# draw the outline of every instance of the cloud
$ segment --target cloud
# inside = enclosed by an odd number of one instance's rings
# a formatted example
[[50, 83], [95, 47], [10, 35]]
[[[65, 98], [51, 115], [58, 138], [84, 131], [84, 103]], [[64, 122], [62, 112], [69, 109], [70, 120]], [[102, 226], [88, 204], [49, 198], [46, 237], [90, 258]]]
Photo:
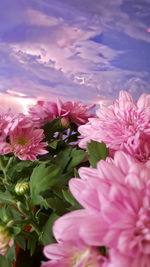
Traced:
[[26, 114], [28, 113], [28, 108], [35, 103], [35, 100], [31, 98], [25, 98], [21, 97], [11, 94], [7, 93], [0, 93], [0, 113], [4, 113], [8, 111], [8, 110], [12, 112], [13, 113], [18, 113], [22, 112]]
[[[3, 15], [1, 12], [0, 37], [1, 42], [0, 47], [0, 91], [4, 93], [10, 99], [17, 101], [15, 97], [22, 97], [10, 92], [14, 92], [26, 95], [21, 99], [47, 99], [56, 100], [57, 96], [61, 97], [64, 99], [82, 100], [87, 103], [98, 102], [107, 98], [111, 99], [117, 95], [119, 90], [126, 89], [136, 96], [144, 91], [148, 93], [149, 79], [149, 72], [142, 70], [142, 64], [140, 71], [122, 67], [122, 63], [126, 57], [127, 49], [121, 45], [124, 40], [119, 32], [124, 34], [124, 38], [128, 37], [148, 43], [149, 43], [150, 34], [145, 30], [147, 26], [142, 17], [133, 16], [134, 11], [127, 13], [127, 1], [129, 4], [133, 1], [113, 0], [107, 0], [103, 1], [97, 0], [92, 1], [88, 0], [78, 0], [74, 1], [66, 0], [49, 1], [41, 0], [37, 0], [15, 1], [6, 0], [0, 10], [3, 10]], [[111, 36], [113, 41], [115, 41], [115, 32], [118, 32], [118, 48], [112, 47], [110, 42], [106, 43], [103, 42], [105, 36]], [[139, 58], [138, 63], [143, 61], [140, 59], [145, 59], [141, 54], [135, 53]], [[137, 1], [138, 8], [142, 12], [140, 1]], [[101, 36], [102, 41], [96, 41], [96, 36]], [[9, 106], [14, 101], [6, 102]], [[138, 51], [136, 45], [134, 51]]]

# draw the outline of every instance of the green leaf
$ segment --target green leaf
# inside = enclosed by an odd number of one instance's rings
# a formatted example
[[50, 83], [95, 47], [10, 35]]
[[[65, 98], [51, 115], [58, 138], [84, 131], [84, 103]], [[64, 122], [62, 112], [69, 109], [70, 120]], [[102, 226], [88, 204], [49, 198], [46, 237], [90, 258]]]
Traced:
[[50, 166], [46, 167], [45, 164], [41, 164], [40, 166], [36, 167], [33, 171], [32, 176], [31, 174], [30, 187], [32, 203], [36, 205], [41, 204], [42, 198], [40, 195], [41, 192], [45, 191], [54, 185], [58, 183], [59, 179], [61, 178], [61, 174], [60, 169], [59, 167], [52, 164]]
[[12, 261], [16, 259], [16, 257], [15, 246], [11, 246], [13, 247], [9, 248], [7, 253], [5, 257], [6, 257], [6, 259], [12, 262]]
[[20, 214], [15, 208], [14, 206], [7, 206], [7, 215], [14, 220], [20, 220], [21, 219]]
[[7, 211], [7, 207], [5, 204], [4, 206], [0, 206], [0, 220], [4, 222], [6, 222], [10, 219], [12, 219], [8, 216]]
[[56, 149], [58, 144], [59, 140], [54, 140], [53, 142], [49, 143], [49, 145], [51, 148]]
[[66, 201], [63, 201], [63, 200], [56, 197], [52, 198], [48, 198], [46, 201], [48, 205], [56, 214], [60, 216], [66, 213], [67, 213], [69, 205]]
[[47, 123], [42, 127], [44, 130], [44, 134], [45, 136], [47, 141], [52, 141], [50, 140], [54, 137], [54, 133], [57, 132], [61, 132], [63, 129], [61, 125], [60, 120], [61, 119], [57, 118]]
[[76, 149], [73, 149], [70, 156], [71, 158], [69, 163], [67, 167], [67, 171], [68, 171], [75, 167], [80, 163], [82, 162], [85, 157], [85, 151], [78, 149], [74, 148]]
[[13, 229], [13, 234], [16, 235], [17, 235], [21, 232], [21, 228], [16, 226], [14, 227], [13, 227], [12, 231]]
[[72, 205], [73, 209], [81, 209], [82, 207], [80, 205], [69, 191], [62, 190], [63, 195], [65, 200]]
[[41, 241], [43, 245], [47, 245], [54, 242], [54, 238], [52, 232], [52, 226], [54, 222], [59, 216], [56, 214], [55, 213], [51, 214], [51, 215], [44, 226], [42, 230], [42, 234], [40, 238]]
[[80, 178], [78, 171], [75, 167], [74, 169], [74, 177], [79, 178]]
[[69, 162], [71, 157], [72, 147], [68, 146], [68, 147], [64, 149], [64, 150], [60, 152], [55, 160], [55, 164], [58, 164], [62, 171], [64, 171], [66, 167]]
[[15, 169], [17, 172], [21, 172], [22, 171], [26, 168], [33, 166], [35, 166], [35, 162], [31, 161], [22, 161], [20, 162], [15, 165]]
[[10, 261], [10, 260], [5, 257], [7, 256], [4, 256], [0, 255], [0, 266], [3, 267], [13, 267], [12, 261]]
[[9, 191], [4, 191], [6, 192], [0, 191], [0, 201], [1, 203], [14, 204], [14, 201], [11, 194], [10, 195]]
[[92, 167], [96, 168], [97, 162], [101, 160], [105, 160], [108, 155], [108, 149], [104, 143], [102, 142], [100, 143], [95, 141], [91, 141], [91, 142], [87, 144], [88, 156], [90, 163], [92, 166]]
[[34, 253], [36, 248], [37, 242], [37, 235], [34, 231], [30, 236], [27, 242], [27, 247], [30, 251], [30, 255], [33, 256]]
[[17, 235], [15, 238], [15, 240], [21, 249], [22, 248], [24, 250], [26, 250], [26, 242], [25, 238], [21, 235]]

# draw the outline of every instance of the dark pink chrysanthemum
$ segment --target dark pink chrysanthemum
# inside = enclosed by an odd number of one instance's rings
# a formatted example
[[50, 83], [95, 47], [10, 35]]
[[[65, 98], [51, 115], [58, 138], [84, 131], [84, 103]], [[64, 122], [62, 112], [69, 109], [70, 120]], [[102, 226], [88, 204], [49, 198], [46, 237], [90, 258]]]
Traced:
[[7, 136], [9, 129], [8, 124], [9, 126], [8, 115], [9, 114], [1, 114], [0, 117], [0, 142], [6, 139], [4, 138]]
[[64, 118], [64, 117], [68, 119], [69, 122], [72, 122], [78, 125], [78, 126], [83, 124], [87, 123], [89, 118], [94, 117], [94, 115], [88, 112], [88, 111], [92, 109], [95, 105], [91, 106], [90, 107], [86, 105], [81, 102], [61, 102], [60, 100], [60, 117]]
[[39, 101], [29, 109], [29, 113], [32, 119], [35, 124], [36, 127], [39, 127], [43, 125], [43, 124], [56, 118], [59, 117], [59, 113], [58, 108], [56, 103], [48, 101]]
[[44, 138], [43, 130], [41, 129], [36, 129], [33, 127], [33, 123], [31, 119], [31, 118], [22, 114], [19, 114], [15, 115], [5, 116], [5, 125], [6, 125], [4, 130], [6, 133], [4, 136], [4, 138], [0, 140], [0, 154], [5, 154], [12, 153], [17, 157], [22, 160], [35, 160], [36, 156], [48, 153], [45, 149], [45, 146], [47, 146], [47, 143], [42, 141]]
[[63, 102], [59, 100], [58, 103], [56, 103], [48, 101], [38, 101], [36, 105], [32, 106], [29, 110], [29, 113], [32, 118], [33, 121], [37, 127], [42, 126], [43, 124], [56, 118], [61, 118], [66, 120], [61, 123], [64, 123], [69, 125], [70, 122], [76, 123], [78, 126], [87, 123], [88, 119], [88, 118], [93, 117], [93, 114], [90, 114], [88, 111], [94, 107], [94, 105], [90, 107], [87, 106], [80, 102]]
[[24, 128], [24, 129], [17, 127], [10, 135], [10, 148], [12, 153], [14, 153], [14, 155], [22, 160], [36, 160], [36, 156], [41, 155], [48, 153], [45, 149], [45, 146], [47, 146], [47, 143], [42, 141], [44, 138], [43, 130], [41, 129], [34, 129], [33, 127], [29, 128]]
[[107, 107], [103, 106], [97, 110], [97, 118], [90, 118], [88, 123], [79, 127], [79, 131], [81, 135], [81, 139], [79, 143], [80, 147], [85, 148], [88, 141], [93, 140], [101, 142], [102, 141], [113, 151], [122, 150], [129, 153], [134, 157], [141, 161], [147, 161], [150, 157], [150, 95], [142, 94], [136, 104], [133, 100], [130, 94], [125, 91], [121, 91], [118, 99], [114, 103], [114, 104]]

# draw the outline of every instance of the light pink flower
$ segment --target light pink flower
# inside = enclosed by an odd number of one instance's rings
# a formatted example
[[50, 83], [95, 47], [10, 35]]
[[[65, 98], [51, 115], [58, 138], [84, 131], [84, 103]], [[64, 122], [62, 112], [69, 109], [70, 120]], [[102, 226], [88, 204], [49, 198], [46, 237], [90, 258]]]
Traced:
[[[42, 265], [42, 267], [47, 267], [51, 266], [56, 267], [82, 267], [87, 266], [102, 267], [104, 263], [107, 259], [102, 256], [97, 248], [86, 245], [80, 237], [79, 235], [80, 225], [83, 219], [87, 218], [84, 210], [72, 212], [71, 213], [63, 216], [63, 223], [59, 218], [55, 223], [53, 228], [53, 232], [56, 239], [58, 243], [49, 245], [44, 248], [44, 253], [46, 257], [51, 260]], [[72, 214], [73, 215], [74, 223], [72, 220]], [[68, 215], [69, 215], [70, 220], [68, 220]]]
[[110, 249], [109, 252], [109, 261], [106, 262], [106, 265], [102, 266], [105, 267], [149, 267], [150, 265], [150, 256], [148, 255], [142, 255], [142, 254], [135, 256], [137, 257], [132, 257], [119, 253], [119, 251], [112, 249]]
[[136, 158], [141, 161], [147, 161], [150, 157], [150, 95], [142, 94], [136, 104], [133, 100], [130, 94], [125, 91], [121, 91], [118, 99], [114, 103], [114, 104], [107, 107], [103, 106], [97, 110], [97, 118], [90, 118], [88, 123], [79, 127], [79, 131], [81, 135], [81, 139], [79, 143], [79, 147], [85, 148], [87, 143], [91, 140], [99, 141], [99, 142], [103, 141], [112, 151], [122, 150], [132, 155]]
[[5, 255], [10, 247], [12, 247], [14, 243], [13, 240], [13, 239], [10, 234], [8, 230], [3, 226], [0, 226], [0, 255]]
[[56, 103], [48, 101], [38, 101], [36, 105], [32, 106], [29, 110], [29, 113], [32, 118], [33, 122], [34, 122], [36, 127], [42, 126], [43, 124], [56, 118], [61, 118], [65, 119], [65, 124], [69, 125], [70, 121], [78, 125], [85, 124], [88, 120], [88, 118], [92, 117], [95, 115], [89, 113], [88, 111], [94, 107], [96, 105], [90, 106], [90, 107], [80, 102], [63, 102], [59, 100], [58, 103]]
[[74, 246], [67, 243], [62, 243], [60, 244], [53, 244], [49, 245], [44, 248], [44, 253], [47, 258], [51, 259], [51, 260], [43, 264], [42, 263], [42, 267], [48, 267], [50, 266], [55, 267], [81, 267], [88, 266], [101, 267], [104, 262], [104, 257], [101, 256], [99, 251], [96, 248], [79, 244], [78, 245], [74, 244]]
[[[81, 168], [79, 172], [81, 179], [77, 178], [74, 178], [70, 181], [69, 186], [72, 193], [85, 209], [85, 220], [79, 221], [80, 227], [80, 238], [83, 239], [86, 244], [93, 246], [99, 246], [103, 245], [116, 250], [124, 256], [133, 258], [133, 262], [136, 262], [135, 258], [139, 259], [139, 265], [132, 265], [136, 267], [143, 266], [149, 267], [146, 265], [142, 265], [142, 262], [147, 262], [150, 256], [150, 162], [144, 163], [137, 162], [136, 160], [122, 152], [119, 151], [115, 153], [114, 160], [110, 159], [106, 161], [100, 161], [97, 165], [97, 169], [88, 168]], [[70, 224], [72, 224], [73, 219], [76, 215], [72, 213], [72, 214], [64, 215], [67, 217], [59, 219], [59, 226], [71, 217]], [[87, 218], [89, 213], [89, 220]]]

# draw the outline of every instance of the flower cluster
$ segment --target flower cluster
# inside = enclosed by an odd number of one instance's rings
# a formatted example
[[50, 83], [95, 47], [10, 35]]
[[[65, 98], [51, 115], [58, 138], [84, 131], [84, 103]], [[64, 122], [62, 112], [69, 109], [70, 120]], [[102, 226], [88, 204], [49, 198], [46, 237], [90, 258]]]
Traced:
[[29, 249], [31, 256], [38, 255], [41, 267], [150, 267], [150, 261], [150, 95], [143, 94], [136, 103], [127, 91], [121, 91], [117, 100], [110, 107], [103, 106], [96, 111], [96, 115], [90, 114], [89, 110], [93, 107], [87, 106], [80, 102], [63, 102], [59, 99], [58, 103], [42, 101], [38, 101], [36, 105], [30, 107], [28, 115], [20, 114], [0, 114], [0, 265], [11, 265], [15, 256], [15, 248]]
[[[55, 221], [53, 228], [53, 233], [57, 243], [48, 245], [44, 249], [44, 254], [50, 260], [42, 265], [47, 267], [52, 266], [56, 267], [60, 266], [75, 267], [95, 266], [104, 267], [150, 267], [150, 159], [150, 95], [143, 94], [135, 104], [130, 94], [124, 91], [121, 91], [117, 100], [110, 107], [103, 107], [97, 110], [97, 117], [89, 119], [89, 122], [77, 128], [81, 134], [79, 143], [80, 147], [86, 149], [86, 145], [92, 140], [97, 141], [97, 148], [94, 152], [95, 146], [94, 142], [91, 161], [91, 154], [89, 159], [92, 164], [94, 159], [97, 164], [92, 167], [81, 167], [78, 171], [80, 178], [73, 178], [69, 180], [69, 190], [82, 208], [66, 214]], [[98, 144], [103, 141], [110, 150], [109, 157], [102, 159]], [[88, 153], [90, 148], [88, 145]]]
[[129, 93], [125, 91], [121, 91], [118, 99], [114, 101], [114, 104], [107, 107], [103, 106], [97, 110], [97, 118], [91, 118], [88, 123], [79, 127], [79, 131], [81, 135], [80, 147], [85, 148], [88, 141], [93, 140], [101, 142], [102, 140], [111, 150], [111, 154], [118, 150], [122, 150], [128, 153], [134, 157], [141, 161], [147, 161], [150, 157], [150, 95], [142, 94], [136, 104]]
[[[47, 232], [49, 233], [49, 229], [47, 225], [52, 219], [68, 212], [68, 208], [72, 208], [72, 204], [67, 203], [63, 195], [62, 190], [66, 194], [68, 179], [73, 176], [74, 170], [79, 164], [84, 166], [85, 152], [77, 146], [79, 134], [77, 130], [78, 126], [86, 123], [90, 117], [95, 116], [87, 112], [92, 108], [80, 102], [63, 102], [59, 100], [58, 103], [39, 101], [34, 106], [29, 109], [28, 115], [7, 113], [0, 115], [0, 266], [6, 265], [11, 266], [15, 256], [15, 247], [17, 252], [19, 247], [29, 249], [31, 255], [33, 255], [36, 249], [36, 245], [42, 245], [48, 243], [49, 239]], [[81, 263], [98, 264], [102, 259], [98, 249], [87, 246], [82, 241], [77, 248], [75, 240], [73, 244], [66, 242], [64, 248], [58, 247], [63, 253], [69, 257], [71, 263], [74, 264], [79, 261]], [[67, 261], [64, 261], [64, 266], [67, 266]]]
[[70, 123], [72, 122], [78, 125], [78, 126], [87, 123], [89, 118], [94, 117], [94, 115], [88, 112], [88, 111], [92, 109], [95, 105], [91, 106], [90, 107], [80, 102], [63, 102], [60, 100], [58, 100], [58, 103], [47, 101], [38, 101], [36, 105], [32, 106], [29, 110], [29, 113], [33, 121], [38, 128], [40, 126], [47, 122], [51, 121], [56, 118], [65, 118], [66, 122]]

